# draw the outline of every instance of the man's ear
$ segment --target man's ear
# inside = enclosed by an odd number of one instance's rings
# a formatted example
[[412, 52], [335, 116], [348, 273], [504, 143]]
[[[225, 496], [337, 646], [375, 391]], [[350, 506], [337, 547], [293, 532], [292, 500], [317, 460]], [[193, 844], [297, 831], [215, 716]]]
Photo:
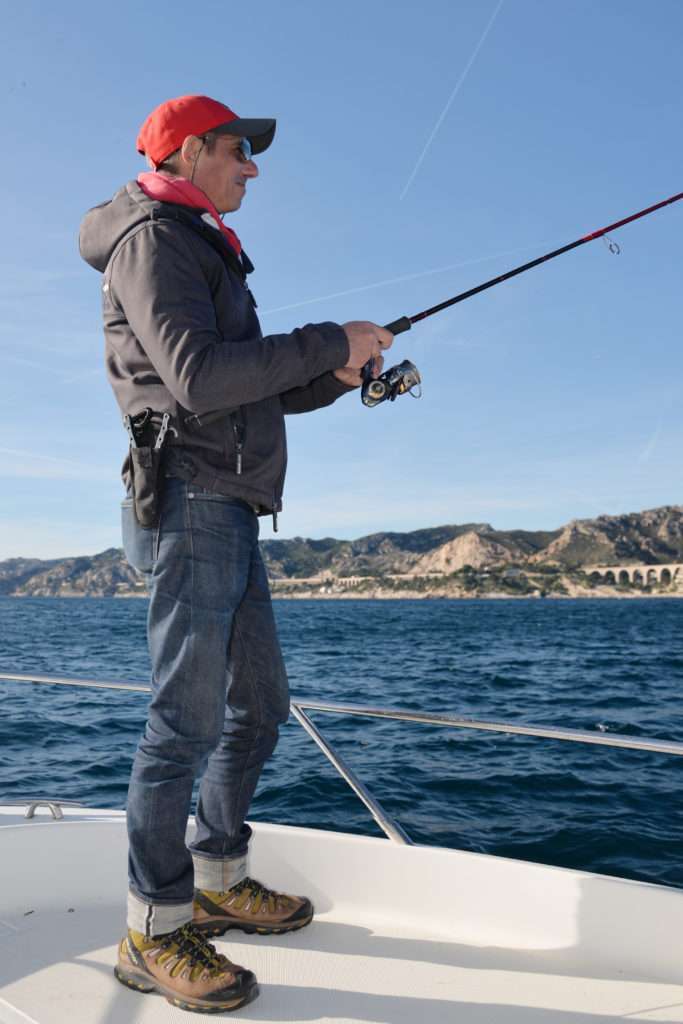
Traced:
[[194, 165], [204, 144], [203, 140], [198, 137], [193, 135], [189, 135], [184, 140], [180, 150], [181, 156], [189, 165]]

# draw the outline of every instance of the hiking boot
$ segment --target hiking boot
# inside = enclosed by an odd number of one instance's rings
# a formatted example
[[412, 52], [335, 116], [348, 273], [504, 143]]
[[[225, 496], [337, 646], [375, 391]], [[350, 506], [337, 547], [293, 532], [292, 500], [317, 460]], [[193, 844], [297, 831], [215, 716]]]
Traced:
[[248, 877], [227, 891], [217, 892], [206, 890], [195, 890], [193, 923], [196, 929], [209, 935], [220, 935], [230, 929], [240, 929], [246, 933], [278, 934], [302, 928], [310, 922], [313, 916], [313, 907], [311, 901], [305, 898], [276, 892]]
[[156, 991], [164, 996], [169, 1003], [189, 1011], [211, 1013], [238, 1009], [258, 996], [257, 980], [252, 972], [234, 964], [218, 952], [192, 924], [187, 924], [166, 935], [147, 938], [139, 932], [128, 930], [127, 936], [120, 942], [118, 963], [114, 970], [115, 976], [123, 985], [144, 993]]

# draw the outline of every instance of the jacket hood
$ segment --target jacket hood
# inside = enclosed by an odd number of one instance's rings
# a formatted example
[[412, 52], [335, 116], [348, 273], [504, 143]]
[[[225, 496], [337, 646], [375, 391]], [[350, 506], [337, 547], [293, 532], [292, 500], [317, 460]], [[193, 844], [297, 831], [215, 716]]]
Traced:
[[81, 224], [79, 236], [79, 247], [81, 256], [87, 263], [100, 272], [104, 272], [113, 253], [121, 239], [138, 224], [154, 217], [154, 211], [161, 209], [161, 203], [148, 197], [135, 181], [131, 181], [121, 189], [109, 200], [89, 210]]

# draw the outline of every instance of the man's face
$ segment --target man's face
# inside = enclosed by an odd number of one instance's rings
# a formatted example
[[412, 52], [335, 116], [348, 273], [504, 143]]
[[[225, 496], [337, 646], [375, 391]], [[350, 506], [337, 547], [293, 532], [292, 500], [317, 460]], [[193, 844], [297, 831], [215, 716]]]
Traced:
[[238, 210], [245, 194], [248, 180], [257, 176], [259, 172], [253, 160], [245, 160], [241, 151], [239, 137], [227, 134], [217, 137], [211, 153], [205, 143], [202, 147], [195, 165], [193, 181], [211, 200], [220, 213]]

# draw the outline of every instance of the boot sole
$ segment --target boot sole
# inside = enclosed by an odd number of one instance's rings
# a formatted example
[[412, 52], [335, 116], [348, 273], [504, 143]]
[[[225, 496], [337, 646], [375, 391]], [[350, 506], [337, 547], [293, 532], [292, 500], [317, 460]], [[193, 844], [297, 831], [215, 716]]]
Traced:
[[313, 915], [307, 918], [287, 925], [277, 926], [258, 926], [240, 922], [232, 922], [224, 924], [218, 924], [212, 921], [203, 922], [197, 921], [193, 922], [195, 928], [207, 936], [220, 936], [231, 930], [239, 930], [247, 934], [253, 934], [268, 935], [273, 934], [277, 935], [299, 930], [308, 925], [313, 920]]
[[238, 1009], [255, 999], [260, 992], [257, 984], [252, 985], [247, 991], [231, 999], [220, 1002], [199, 1000], [190, 1001], [177, 995], [146, 974], [141, 974], [133, 970], [123, 968], [118, 964], [114, 969], [114, 974], [116, 978], [122, 985], [144, 994], [157, 993], [161, 995], [171, 1004], [189, 1012], [214, 1013], [219, 1013]]

